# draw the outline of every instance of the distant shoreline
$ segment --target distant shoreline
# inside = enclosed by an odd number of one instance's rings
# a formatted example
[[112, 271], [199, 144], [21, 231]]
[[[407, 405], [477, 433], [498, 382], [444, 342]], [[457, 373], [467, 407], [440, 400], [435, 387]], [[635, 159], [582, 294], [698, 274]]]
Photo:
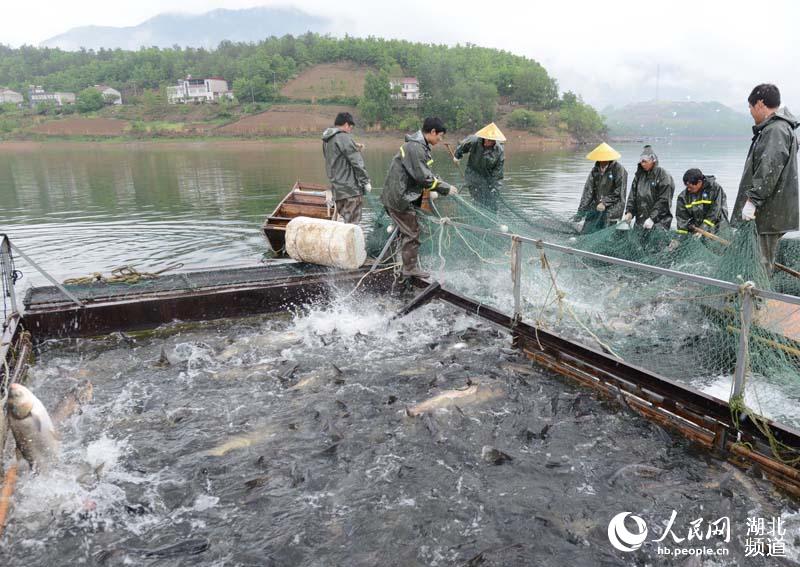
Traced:
[[[35, 139], [12, 139], [0, 140], [0, 153], [9, 152], [34, 152], [42, 148], [124, 148], [156, 146], [167, 149], [188, 149], [211, 146], [222, 149], [236, 149], [261, 148], [272, 145], [304, 147], [320, 145], [320, 137], [315, 135], [296, 136], [226, 137], [221, 136], [173, 137], [90, 136], [42, 136]], [[505, 147], [513, 153], [514, 147], [532, 151], [556, 151], [580, 147], [573, 140], [545, 138], [523, 133], [510, 132]], [[403, 143], [406, 132], [360, 133], [356, 131], [353, 136], [367, 147], [389, 148], [394, 149]], [[470, 133], [449, 133], [444, 140], [452, 146], [458, 143], [462, 137]]]
[[678, 141], [682, 142], [691, 141], [737, 141], [748, 140], [752, 137], [748, 134], [744, 134], [740, 136], [672, 136], [668, 137], [648, 136], [609, 136], [608, 141], [612, 143], [632, 143], [636, 142], [643, 143], [661, 143], [673, 141]]

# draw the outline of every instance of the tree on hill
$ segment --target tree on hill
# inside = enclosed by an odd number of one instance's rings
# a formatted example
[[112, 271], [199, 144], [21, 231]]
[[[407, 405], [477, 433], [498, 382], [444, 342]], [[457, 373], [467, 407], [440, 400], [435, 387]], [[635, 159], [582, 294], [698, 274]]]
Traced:
[[263, 76], [256, 75], [249, 78], [241, 78], [234, 80], [232, 89], [235, 97], [240, 103], [259, 102], [268, 102], [275, 99], [276, 93], [270, 79], [269, 83]]
[[570, 91], [566, 91], [562, 96], [561, 107], [559, 114], [561, 119], [566, 125], [568, 132], [574, 136], [578, 141], [588, 141], [596, 138], [600, 135], [605, 133], [607, 129], [602, 116], [592, 107], [584, 103], [581, 98]]
[[549, 76], [541, 66], [536, 65], [518, 69], [511, 78], [511, 95], [515, 101], [532, 106], [536, 110], [552, 109], [559, 105], [557, 82]]
[[383, 70], [376, 74], [372, 73], [367, 74], [365, 80], [363, 96], [358, 105], [359, 110], [368, 124], [384, 123], [391, 118], [392, 114], [391, 93], [388, 74]]
[[81, 113], [86, 113], [100, 110], [106, 104], [102, 94], [99, 90], [90, 87], [79, 92], [76, 98], [76, 104], [77, 110]]

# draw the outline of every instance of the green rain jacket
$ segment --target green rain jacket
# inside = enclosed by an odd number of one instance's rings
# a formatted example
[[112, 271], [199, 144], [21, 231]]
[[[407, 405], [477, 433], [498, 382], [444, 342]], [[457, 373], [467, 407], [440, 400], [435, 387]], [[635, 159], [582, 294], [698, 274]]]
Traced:
[[586, 181], [575, 221], [579, 220], [588, 214], [596, 211], [597, 205], [601, 202], [605, 205], [608, 222], [619, 220], [622, 216], [626, 196], [627, 180], [627, 171], [618, 161], [609, 163], [605, 171], [601, 173], [599, 162], [595, 163]]
[[650, 217], [656, 225], [669, 231], [673, 216], [670, 210], [674, 191], [674, 182], [672, 176], [656, 163], [653, 168], [647, 173], [639, 163], [632, 183], [627, 207], [627, 211], [636, 217], [636, 225], [640, 226]]
[[363, 156], [356, 146], [353, 137], [348, 133], [337, 127], [326, 128], [322, 135], [324, 156], [327, 176], [331, 183], [334, 199], [337, 200], [364, 195], [364, 188], [370, 181], [364, 163]]
[[381, 196], [381, 200], [386, 208], [400, 212], [408, 211], [414, 205], [419, 205], [424, 189], [434, 190], [443, 195], [448, 195], [451, 185], [438, 179], [433, 173], [430, 168], [433, 162], [431, 155], [431, 147], [420, 130], [415, 133], [406, 136], [405, 142], [392, 160], [386, 178]]
[[795, 131], [799, 122], [785, 108], [781, 108], [769, 118], [760, 124], [753, 127], [754, 136], [746, 160], [733, 213], [732, 224], [737, 225], [742, 222], [741, 211], [748, 197], [756, 207], [756, 225], [759, 234], [780, 233], [797, 230], [800, 223], [800, 217], [798, 197], [798, 143]]
[[482, 139], [474, 135], [470, 135], [459, 143], [454, 153], [456, 159], [461, 159], [465, 153], [469, 154], [465, 172], [465, 179], [467, 187], [476, 191], [497, 191], [504, 176], [504, 164], [505, 158], [503, 144], [497, 143], [491, 148], [484, 148]]
[[697, 227], [712, 233], [716, 233], [721, 223], [727, 223], [728, 217], [726, 196], [722, 188], [716, 181], [714, 176], [706, 176], [701, 190], [694, 194], [685, 189], [677, 198], [676, 212], [677, 230], [678, 234], [688, 234], [692, 232], [692, 227]]

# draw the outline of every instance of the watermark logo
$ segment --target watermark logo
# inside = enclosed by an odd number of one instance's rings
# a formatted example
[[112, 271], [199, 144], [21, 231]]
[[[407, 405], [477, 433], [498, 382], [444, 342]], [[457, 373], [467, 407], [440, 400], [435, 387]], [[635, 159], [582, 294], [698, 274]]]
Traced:
[[[633, 515], [629, 512], [622, 512], [613, 517], [609, 523], [608, 530], [608, 537], [613, 547], [620, 551], [627, 552], [631, 552], [639, 549], [646, 539], [648, 534], [648, 529], [644, 520], [638, 516]], [[636, 525], [636, 532], [630, 531], [625, 524], [625, 519], [630, 516]]]

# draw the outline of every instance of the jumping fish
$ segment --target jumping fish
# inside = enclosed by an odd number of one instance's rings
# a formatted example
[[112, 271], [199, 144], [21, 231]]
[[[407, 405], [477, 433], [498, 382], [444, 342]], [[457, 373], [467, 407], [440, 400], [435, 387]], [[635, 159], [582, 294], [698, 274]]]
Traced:
[[27, 388], [14, 382], [9, 388], [8, 403], [8, 410], [9, 425], [14, 437], [18, 451], [30, 464], [33, 470], [39, 471], [44, 470], [57, 459], [59, 450], [59, 440], [51, 419], [46, 409], [40, 400]]
[[93, 400], [93, 384], [88, 380], [84, 380], [67, 393], [56, 406], [51, 415], [53, 424], [59, 424], [72, 415], [82, 410], [83, 405], [87, 404]]
[[445, 408], [450, 408], [456, 406], [462, 406], [480, 404], [501, 397], [504, 393], [501, 388], [480, 384], [474, 384], [462, 390], [448, 390], [434, 396], [406, 410], [409, 416], [417, 416], [423, 413]]

